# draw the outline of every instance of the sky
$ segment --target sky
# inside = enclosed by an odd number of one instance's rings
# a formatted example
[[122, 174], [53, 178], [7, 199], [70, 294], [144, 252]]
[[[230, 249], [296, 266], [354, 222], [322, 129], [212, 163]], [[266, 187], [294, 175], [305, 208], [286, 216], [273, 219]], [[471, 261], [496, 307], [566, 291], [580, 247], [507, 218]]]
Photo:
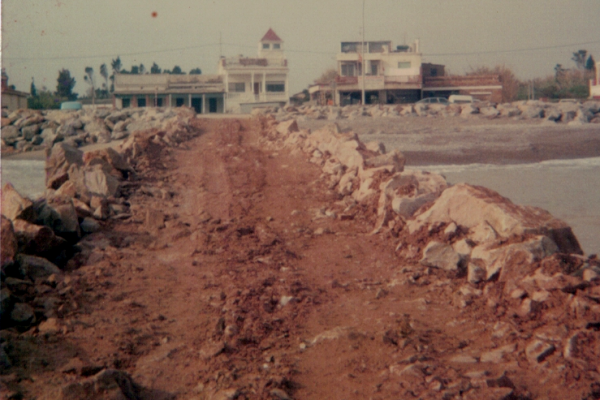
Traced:
[[44, 86], [54, 92], [59, 69], [67, 68], [77, 81], [74, 91], [83, 94], [89, 88], [84, 79], [85, 67], [90, 66], [98, 73], [101, 64], [106, 63], [110, 70], [111, 60], [119, 56], [125, 69], [142, 63], [148, 70], [154, 61], [162, 68], [172, 69], [177, 64], [186, 72], [199, 66], [204, 74], [215, 74], [219, 56], [256, 55], [259, 41], [270, 27], [282, 38], [289, 68], [290, 93], [296, 93], [305, 88], [329, 68], [335, 67], [335, 57], [340, 49], [340, 41], [360, 41], [364, 8], [366, 40], [391, 40], [394, 46], [419, 40], [424, 62], [444, 64], [452, 74], [462, 74], [480, 66], [504, 65], [512, 69], [518, 78], [524, 80], [553, 74], [555, 64], [573, 68], [572, 53], [584, 48], [600, 62], [600, 0], [214, 0], [2, 0], [2, 66], [17, 89], [28, 92], [33, 77], [38, 90]]

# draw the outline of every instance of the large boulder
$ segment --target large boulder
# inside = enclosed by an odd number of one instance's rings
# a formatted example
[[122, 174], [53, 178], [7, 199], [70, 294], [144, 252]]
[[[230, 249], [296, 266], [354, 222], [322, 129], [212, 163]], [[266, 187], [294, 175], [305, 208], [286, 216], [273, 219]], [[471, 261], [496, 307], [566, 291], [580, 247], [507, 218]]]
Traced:
[[376, 168], [384, 166], [390, 165], [394, 167], [394, 172], [399, 172], [403, 171], [405, 162], [405, 158], [403, 154], [396, 149], [392, 151], [384, 154], [382, 154], [371, 157], [365, 159], [364, 162], [365, 167], [370, 168]]
[[549, 237], [539, 235], [523, 242], [505, 245], [499, 247], [495, 247], [487, 245], [481, 245], [474, 248], [470, 255], [471, 261], [480, 260], [479, 265], [485, 270], [485, 278], [488, 280], [497, 279], [502, 282], [516, 281], [533, 271], [530, 269], [535, 268], [533, 263], [543, 259], [559, 251], [557, 246]]
[[81, 232], [79, 224], [77, 212], [74, 206], [71, 198], [66, 196], [55, 195], [50, 197], [43, 203], [39, 207], [36, 223], [40, 225], [44, 225], [49, 227], [53, 230], [55, 234], [70, 242], [76, 242], [81, 236]]
[[358, 167], [362, 169], [364, 158], [360, 151], [364, 147], [355, 133], [344, 133], [340, 132], [339, 127], [335, 124], [330, 124], [316, 131], [309, 135], [306, 141], [306, 146], [310, 149], [318, 149], [322, 154], [328, 153], [337, 159], [348, 168]]
[[28, 254], [32, 254], [47, 257], [51, 253], [54, 255], [60, 252], [66, 244], [65, 240], [56, 236], [51, 228], [46, 226], [33, 224], [23, 220], [16, 220], [14, 223], [14, 230], [19, 246], [20, 252]]
[[34, 124], [22, 128], [21, 131], [23, 136], [25, 140], [31, 141], [40, 131], [39, 125], [38, 124]]
[[1, 137], [8, 145], [12, 144], [16, 142], [20, 135], [20, 131], [17, 127], [13, 125], [9, 125], [9, 126], [2, 127], [1, 132]]
[[31, 255], [20, 254], [15, 258], [19, 265], [19, 271], [22, 277], [27, 277], [33, 280], [46, 278], [53, 274], [60, 275], [62, 272], [56, 265], [44, 258]]
[[13, 261], [17, 253], [18, 244], [13, 227], [11, 220], [10, 220], [3, 215], [1, 217], [1, 235], [0, 240], [1, 244], [0, 257], [2, 266]]
[[106, 148], [88, 152], [83, 155], [83, 160], [86, 166], [103, 165], [109, 173], [119, 179], [126, 177], [129, 173], [133, 172], [133, 170], [117, 151], [112, 148]]
[[22, 197], [10, 183], [6, 183], [2, 189], [2, 203], [1, 205], [2, 215], [13, 221], [17, 219], [23, 219], [29, 221], [33, 221], [35, 218], [35, 214], [32, 201], [26, 198]]
[[276, 128], [277, 132], [282, 135], [287, 135], [294, 132], [298, 132], [299, 131], [297, 123], [295, 119], [294, 119], [279, 123]]
[[70, 145], [63, 142], [60, 142], [55, 144], [47, 154], [45, 170], [46, 170], [46, 186], [50, 188], [57, 189], [67, 180], [69, 179], [69, 169], [72, 165], [79, 166], [83, 166], [83, 152]]
[[421, 264], [427, 266], [442, 269], [448, 271], [458, 271], [461, 266], [461, 256], [455, 251], [451, 245], [436, 241], [430, 241], [423, 251], [423, 257], [420, 261]]
[[472, 230], [482, 226], [488, 226], [492, 233], [492, 239], [507, 239], [513, 236], [520, 235], [535, 234], [547, 236], [555, 242], [561, 252], [582, 254], [581, 248], [570, 227], [565, 223], [555, 218], [547, 211], [534, 207], [516, 205], [496, 192], [486, 188], [464, 184], [458, 184], [445, 190], [432, 206], [407, 223], [409, 232], [414, 233], [426, 225], [433, 226], [444, 224], [454, 223], [465, 228]]
[[111, 174], [109, 170], [108, 173], [102, 164], [96, 164], [86, 167], [83, 172], [84, 176], [84, 183], [87, 190], [93, 195], [99, 195], [105, 197], [115, 197], [119, 194], [120, 180]]

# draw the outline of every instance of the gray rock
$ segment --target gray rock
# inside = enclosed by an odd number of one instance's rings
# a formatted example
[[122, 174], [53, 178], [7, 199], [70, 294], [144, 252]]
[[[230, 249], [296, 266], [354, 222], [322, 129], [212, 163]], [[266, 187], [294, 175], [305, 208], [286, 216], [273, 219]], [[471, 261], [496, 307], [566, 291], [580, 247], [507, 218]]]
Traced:
[[12, 322], [18, 326], [23, 327], [27, 327], [36, 322], [34, 309], [28, 304], [24, 303], [16, 303], [10, 315]]
[[59, 275], [63, 272], [54, 264], [44, 258], [31, 255], [19, 254], [16, 258], [16, 260], [19, 265], [19, 270], [22, 276], [26, 276], [33, 280], [42, 278], [46, 278], [53, 274]]
[[70, 197], [65, 196], [55, 195], [40, 205], [36, 222], [38, 224], [48, 226], [59, 236], [70, 242], [75, 242], [80, 238], [81, 234], [76, 210]]
[[423, 251], [423, 257], [420, 262], [423, 265], [443, 269], [449, 271], [456, 271], [459, 269], [459, 265], [461, 261], [461, 257], [454, 250], [450, 245], [432, 240]]
[[40, 131], [39, 125], [35, 124], [34, 124], [22, 128], [21, 130], [22, 134], [25, 139], [26, 140], [31, 141]]
[[8, 143], [10, 142], [11, 144], [15, 142], [16, 140], [20, 135], [19, 129], [15, 126], [13, 125], [9, 125], [2, 128], [1, 129], [1, 139]]
[[84, 218], [80, 225], [81, 229], [84, 233], [92, 233], [96, 232], [100, 230], [100, 226], [97, 221], [96, 221], [92, 218], [88, 217]]

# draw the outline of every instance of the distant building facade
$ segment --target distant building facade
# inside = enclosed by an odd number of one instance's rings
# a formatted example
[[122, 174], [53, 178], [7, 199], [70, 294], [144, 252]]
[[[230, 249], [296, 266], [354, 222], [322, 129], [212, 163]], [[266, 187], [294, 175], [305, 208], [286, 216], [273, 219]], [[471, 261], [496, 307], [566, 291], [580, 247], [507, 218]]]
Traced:
[[187, 106], [195, 109], [196, 113], [250, 112], [252, 108], [276, 105], [285, 105], [288, 101], [288, 72], [287, 61], [283, 53], [283, 42], [271, 28], [259, 42], [258, 57], [252, 58], [243, 56], [227, 58], [223, 57], [219, 60], [218, 73], [214, 75], [132, 74], [116, 74], [115, 79], [115, 87], [113, 101], [115, 108], [140, 107], [170, 107]]
[[29, 94], [24, 92], [18, 91], [12, 88], [8, 84], [8, 76], [4, 68], [2, 68], [1, 79], [1, 99], [2, 109], [5, 109], [9, 111], [13, 111], [19, 109], [24, 109], [28, 108], [27, 97], [28, 99]]
[[256, 58], [241, 57], [221, 58], [218, 68], [218, 75], [222, 77], [225, 85], [226, 95], [226, 112], [250, 112], [253, 107], [280, 106], [287, 104], [289, 98], [288, 75], [289, 70], [283, 47], [283, 42], [272, 29], [269, 29], [258, 44], [258, 52]]
[[364, 42], [341, 42], [341, 52], [336, 56], [338, 77], [332, 82], [317, 82], [309, 87], [310, 99], [320, 105], [331, 104], [342, 105], [361, 103], [363, 83], [363, 65], [364, 69], [364, 80], [365, 100], [367, 104], [390, 104], [415, 102], [424, 97], [440, 96], [447, 97], [453, 94], [470, 94], [482, 100], [489, 100], [503, 90], [498, 76], [464, 77], [463, 81], [455, 77], [445, 77], [445, 65], [426, 63], [422, 62], [423, 55], [420, 51], [419, 42], [415, 41], [412, 45], [401, 45], [393, 48], [391, 41], [368, 41]]
[[596, 66], [596, 73], [594, 79], [590, 79], [590, 98], [593, 99], [600, 100], [600, 62], [597, 62], [595, 66]]

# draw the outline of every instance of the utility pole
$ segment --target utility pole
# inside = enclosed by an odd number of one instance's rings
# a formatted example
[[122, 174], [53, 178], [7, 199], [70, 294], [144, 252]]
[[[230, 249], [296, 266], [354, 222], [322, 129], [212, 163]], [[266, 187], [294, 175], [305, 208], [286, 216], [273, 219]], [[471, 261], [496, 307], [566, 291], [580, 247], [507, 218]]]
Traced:
[[366, 103], [365, 88], [365, 52], [365, 0], [363, 0], [362, 24], [362, 50], [361, 48], [362, 56], [362, 62], [361, 66], [362, 78], [362, 104], [364, 107]]

